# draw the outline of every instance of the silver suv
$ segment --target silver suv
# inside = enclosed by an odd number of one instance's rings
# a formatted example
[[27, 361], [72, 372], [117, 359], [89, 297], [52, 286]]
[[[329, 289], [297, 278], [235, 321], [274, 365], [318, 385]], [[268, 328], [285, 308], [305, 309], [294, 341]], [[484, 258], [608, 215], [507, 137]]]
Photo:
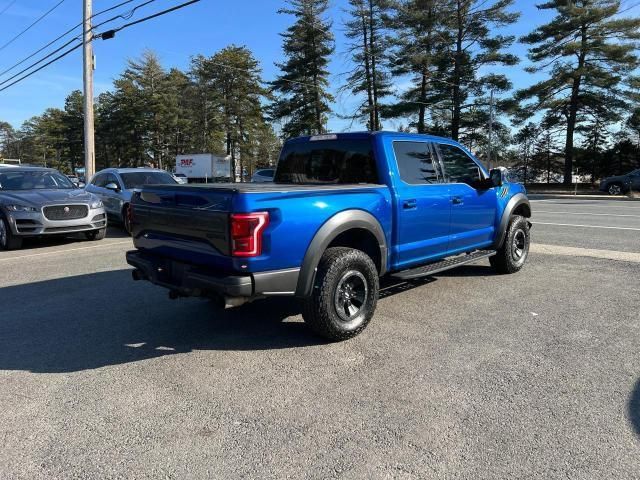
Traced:
[[83, 232], [89, 240], [99, 240], [105, 237], [107, 222], [104, 206], [99, 198], [75, 186], [67, 177], [56, 170], [37, 167], [13, 167], [0, 169], [0, 249], [19, 249], [22, 245], [23, 238], [28, 236], [61, 235]]
[[94, 175], [85, 188], [89, 192], [100, 197], [104, 204], [108, 216], [123, 225], [126, 231], [130, 233], [130, 225], [129, 206], [133, 190], [145, 185], [158, 184], [178, 184], [171, 174], [163, 170], [148, 168], [109, 168], [100, 171]]
[[251, 180], [252, 183], [260, 183], [273, 182], [275, 172], [275, 168], [268, 168], [266, 169], [259, 169], [252, 175]]

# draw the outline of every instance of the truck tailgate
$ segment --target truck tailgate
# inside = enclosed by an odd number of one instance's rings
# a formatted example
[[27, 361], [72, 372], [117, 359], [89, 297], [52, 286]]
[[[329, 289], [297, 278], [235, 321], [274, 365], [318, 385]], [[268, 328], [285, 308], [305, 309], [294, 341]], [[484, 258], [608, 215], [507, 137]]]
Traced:
[[172, 185], [168, 186], [145, 186], [143, 191], [135, 193], [132, 199], [132, 234], [135, 246], [139, 249], [185, 262], [221, 266], [227, 265], [229, 251], [229, 214], [234, 193], [234, 188], [205, 188]]

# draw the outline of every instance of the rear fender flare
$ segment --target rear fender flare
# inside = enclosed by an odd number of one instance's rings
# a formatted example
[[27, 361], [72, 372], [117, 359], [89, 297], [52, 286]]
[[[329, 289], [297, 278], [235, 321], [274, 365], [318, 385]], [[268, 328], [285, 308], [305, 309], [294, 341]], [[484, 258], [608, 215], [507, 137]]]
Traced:
[[387, 243], [383, 228], [374, 216], [364, 210], [347, 210], [336, 214], [324, 223], [314, 236], [305, 254], [299, 276], [295, 296], [306, 297], [311, 294], [318, 265], [323, 254], [332, 241], [340, 234], [352, 229], [363, 229], [368, 231], [376, 237], [380, 250], [380, 277], [387, 271]]
[[494, 249], [498, 249], [503, 245], [504, 241], [511, 216], [512, 216], [514, 211], [520, 206], [525, 205], [525, 211], [528, 213], [524, 216], [531, 217], [531, 210], [529, 201], [525, 194], [521, 193], [517, 193], [509, 200], [502, 214], [499, 225], [498, 225], [496, 238], [494, 244]]

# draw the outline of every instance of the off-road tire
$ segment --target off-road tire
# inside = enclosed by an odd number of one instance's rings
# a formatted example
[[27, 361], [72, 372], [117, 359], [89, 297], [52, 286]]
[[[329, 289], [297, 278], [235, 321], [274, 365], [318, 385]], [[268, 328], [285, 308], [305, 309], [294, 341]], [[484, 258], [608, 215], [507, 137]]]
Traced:
[[85, 232], [85, 236], [87, 240], [96, 241], [104, 239], [106, 234], [106, 228], [102, 228], [102, 229]]
[[[528, 256], [530, 244], [530, 233], [529, 224], [526, 218], [515, 214], [510, 220], [503, 244], [498, 251], [496, 255], [489, 258], [490, 263], [497, 273], [504, 274], [509, 274], [517, 272], [523, 267]], [[518, 250], [522, 251], [518, 256]]]
[[[303, 301], [303, 317], [306, 324], [317, 334], [332, 341], [342, 341], [356, 336], [367, 326], [374, 314], [379, 294], [379, 279], [377, 270], [375, 265], [369, 256], [360, 250], [343, 247], [334, 247], [326, 250], [319, 263], [317, 272], [311, 296]], [[339, 314], [337, 307], [339, 300], [338, 286], [342, 292], [350, 279], [365, 286], [366, 291], [363, 300], [362, 305], [354, 315], [353, 320], [347, 321], [340, 317], [348, 315], [347, 310]]]
[[17, 250], [22, 247], [23, 239], [20, 237], [13, 234], [10, 228], [8, 221], [2, 216], [0, 216], [0, 222], [3, 222], [1, 227], [3, 232], [3, 238], [0, 238], [0, 250]]

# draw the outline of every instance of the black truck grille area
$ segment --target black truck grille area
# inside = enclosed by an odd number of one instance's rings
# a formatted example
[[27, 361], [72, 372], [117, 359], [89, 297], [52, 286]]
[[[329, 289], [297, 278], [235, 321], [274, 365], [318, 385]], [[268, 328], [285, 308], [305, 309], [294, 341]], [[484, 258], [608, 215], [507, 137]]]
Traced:
[[72, 220], [86, 217], [88, 213], [88, 205], [62, 205], [60, 206], [48, 206], [43, 209], [44, 216], [49, 220], [57, 221]]

